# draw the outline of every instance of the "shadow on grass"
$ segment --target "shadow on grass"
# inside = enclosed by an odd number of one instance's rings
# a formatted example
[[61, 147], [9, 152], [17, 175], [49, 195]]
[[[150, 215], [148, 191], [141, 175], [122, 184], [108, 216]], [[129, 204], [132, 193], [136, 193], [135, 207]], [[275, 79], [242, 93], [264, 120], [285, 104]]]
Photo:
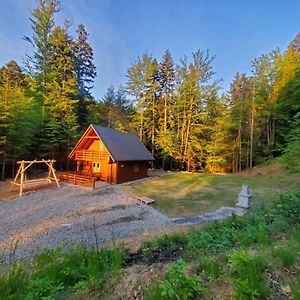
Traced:
[[205, 173], [201, 174], [177, 173], [166, 176], [142, 183], [134, 184], [132, 187], [135, 193], [152, 198], [157, 201], [152, 206], [171, 217], [177, 217], [203, 214], [214, 211], [222, 207], [229, 206], [233, 207], [243, 184], [247, 184], [253, 196], [254, 203], [264, 203], [267, 208], [271, 205], [275, 195], [280, 191], [287, 190], [293, 181], [289, 175], [281, 172], [280, 174], [261, 174], [259, 173], [254, 176], [250, 174], [209, 174]]

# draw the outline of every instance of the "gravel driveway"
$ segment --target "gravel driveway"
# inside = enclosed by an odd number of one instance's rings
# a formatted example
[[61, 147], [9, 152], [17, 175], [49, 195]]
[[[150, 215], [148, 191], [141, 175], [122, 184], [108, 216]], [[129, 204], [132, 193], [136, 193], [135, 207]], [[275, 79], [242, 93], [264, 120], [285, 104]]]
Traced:
[[0, 201], [0, 261], [5, 262], [11, 259], [30, 258], [41, 248], [53, 248], [65, 242], [74, 242], [83, 241], [89, 245], [95, 244], [96, 235], [99, 244], [103, 243], [114, 238], [118, 239], [134, 233], [142, 232], [146, 230], [160, 228], [172, 222], [168, 217], [154, 209], [139, 202], [129, 194], [124, 186], [107, 186], [101, 189], [90, 190], [80, 187], [64, 185], [59, 189], [55, 187], [30, 193], [21, 197], [8, 201]]

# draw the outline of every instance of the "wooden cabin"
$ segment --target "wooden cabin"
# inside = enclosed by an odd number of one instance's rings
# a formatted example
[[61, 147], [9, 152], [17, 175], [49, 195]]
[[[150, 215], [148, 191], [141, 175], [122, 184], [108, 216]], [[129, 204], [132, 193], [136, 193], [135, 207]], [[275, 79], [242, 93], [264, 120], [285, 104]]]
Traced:
[[148, 176], [148, 162], [154, 160], [144, 145], [135, 134], [129, 133], [124, 133], [97, 125], [91, 124], [85, 132], [69, 155], [69, 159], [74, 159], [77, 163], [77, 171], [84, 174], [96, 176], [98, 180], [100, 180], [111, 183], [121, 183], [143, 178]]

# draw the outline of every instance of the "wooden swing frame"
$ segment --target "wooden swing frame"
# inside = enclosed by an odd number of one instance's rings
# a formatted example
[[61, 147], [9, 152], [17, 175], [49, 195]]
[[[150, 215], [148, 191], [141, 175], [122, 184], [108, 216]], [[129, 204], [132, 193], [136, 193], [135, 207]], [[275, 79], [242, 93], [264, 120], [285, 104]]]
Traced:
[[[23, 190], [27, 185], [36, 185], [44, 183], [48, 183], [48, 184], [52, 183], [52, 179], [56, 183], [58, 188], [60, 187], [59, 184], [56, 174], [56, 172], [53, 166], [54, 162], [57, 162], [54, 160], [36, 160], [36, 159], [32, 161], [18, 161], [17, 164], [20, 164], [16, 175], [14, 179], [15, 180], [11, 182], [12, 184], [10, 191], [12, 190], [14, 185], [18, 186], [20, 187], [20, 191], [19, 195], [22, 196]], [[43, 163], [47, 165], [48, 167], [48, 176], [47, 178], [43, 178], [30, 180], [26, 180], [26, 170], [31, 166], [34, 164], [40, 164], [38, 163]], [[19, 178], [19, 182], [17, 182], [18, 180]]]

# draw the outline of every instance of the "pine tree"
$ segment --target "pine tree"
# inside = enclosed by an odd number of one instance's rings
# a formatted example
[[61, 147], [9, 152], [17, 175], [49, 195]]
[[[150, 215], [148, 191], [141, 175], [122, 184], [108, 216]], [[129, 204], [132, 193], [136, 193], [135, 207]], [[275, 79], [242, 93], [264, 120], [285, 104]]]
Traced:
[[27, 65], [32, 74], [36, 79], [41, 86], [42, 89], [46, 83], [50, 81], [48, 76], [50, 68], [49, 62], [51, 58], [50, 43], [50, 36], [52, 31], [55, 26], [54, 16], [60, 9], [60, 4], [58, 0], [39, 0], [38, 6], [32, 13], [32, 18], [30, 18], [32, 30], [33, 32], [32, 37], [25, 36], [24, 39], [32, 44], [35, 50], [32, 56], [27, 56], [28, 60]]
[[125, 132], [129, 129], [129, 116], [131, 112], [131, 106], [126, 96], [124, 88], [121, 85], [116, 91], [114, 86], [110, 85], [107, 90], [104, 96], [98, 106], [98, 110], [100, 110], [102, 118], [101, 118], [99, 123], [106, 127], [113, 128], [117, 130]]
[[90, 93], [92, 86], [94, 80], [97, 74], [96, 72], [96, 68], [94, 64], [93, 50], [91, 46], [88, 42], [88, 34], [83, 24], [80, 24], [77, 29], [77, 37], [73, 44], [73, 55], [75, 67], [77, 81], [78, 97], [79, 102], [78, 105], [78, 119], [79, 123], [82, 128], [86, 127], [88, 119], [88, 115], [89, 111], [88, 107], [92, 102], [92, 97]]
[[77, 84], [76, 79], [75, 68], [72, 56], [71, 39], [66, 30], [60, 27], [56, 27], [51, 34], [50, 39], [51, 58], [49, 62], [50, 67], [49, 76], [51, 80], [46, 85], [47, 94], [45, 100], [46, 117], [48, 122], [46, 129], [47, 147], [50, 152], [54, 154], [59, 153], [61, 154], [66, 151], [69, 153], [72, 144], [77, 136], [77, 130], [78, 126], [76, 112], [76, 107], [78, 100], [76, 100]]

